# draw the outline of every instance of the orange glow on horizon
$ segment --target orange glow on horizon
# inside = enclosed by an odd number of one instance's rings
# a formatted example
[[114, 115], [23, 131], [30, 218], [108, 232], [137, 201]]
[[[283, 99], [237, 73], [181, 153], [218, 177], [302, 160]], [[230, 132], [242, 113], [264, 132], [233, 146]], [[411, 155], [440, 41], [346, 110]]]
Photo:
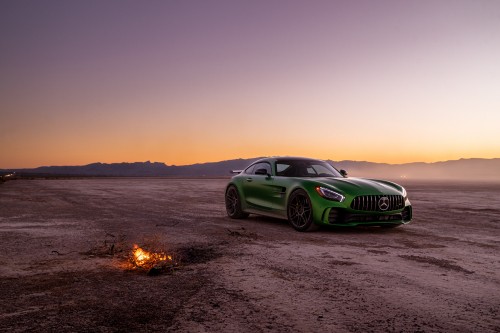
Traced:
[[[428, 152], [422, 152], [398, 156], [390, 155], [382, 155], [378, 153], [371, 152], [345, 153], [332, 153], [327, 150], [314, 149], [310, 151], [304, 150], [282, 149], [249, 149], [249, 150], [236, 156], [237, 152], [224, 152], [207, 150], [188, 156], [179, 153], [176, 159], [161, 154], [161, 152], [147, 156], [140, 154], [135, 157], [124, 154], [114, 156], [103, 150], [100, 155], [93, 151], [92, 156], [68, 156], [67, 158], [62, 158], [56, 154], [53, 157], [49, 156], [37, 163], [31, 163], [26, 159], [23, 164], [23, 156], [20, 156], [20, 161], [18, 165], [0, 165], [0, 169], [34, 168], [41, 166], [84, 165], [97, 162], [104, 163], [120, 163], [124, 162], [128, 163], [149, 161], [165, 163], [167, 165], [187, 165], [199, 163], [206, 163], [237, 159], [247, 159], [260, 157], [279, 156], [295, 156], [308, 157], [326, 160], [341, 161], [347, 160], [373, 162], [377, 163], [398, 164], [417, 162], [423, 162], [428, 163], [452, 160], [457, 160], [463, 158], [500, 158], [500, 154], [493, 151], [489, 152], [485, 151], [462, 153], [445, 153], [435, 152], [433, 155]], [[98, 154], [102, 158], [91, 159]]]

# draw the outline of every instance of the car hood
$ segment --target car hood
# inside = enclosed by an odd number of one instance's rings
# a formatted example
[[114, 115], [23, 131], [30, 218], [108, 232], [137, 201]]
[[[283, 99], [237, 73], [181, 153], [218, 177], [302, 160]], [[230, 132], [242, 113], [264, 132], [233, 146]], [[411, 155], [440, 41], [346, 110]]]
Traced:
[[323, 178], [318, 178], [314, 181], [320, 185], [325, 185], [340, 192], [355, 195], [378, 195], [376, 194], [401, 195], [402, 190], [400, 185], [390, 182], [381, 180], [358, 178], [340, 178], [327, 177]]

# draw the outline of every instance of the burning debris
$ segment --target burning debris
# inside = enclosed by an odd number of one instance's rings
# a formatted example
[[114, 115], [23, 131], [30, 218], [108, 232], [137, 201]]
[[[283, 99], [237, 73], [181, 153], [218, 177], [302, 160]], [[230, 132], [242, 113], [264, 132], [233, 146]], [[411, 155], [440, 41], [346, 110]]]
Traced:
[[[119, 267], [129, 271], [135, 270], [149, 273], [147, 275], [157, 275], [163, 273], [172, 273], [178, 266], [181, 258], [172, 252], [165, 250], [167, 248], [158, 235], [144, 239], [141, 246], [134, 244], [130, 251], [130, 243], [126, 242], [123, 235], [116, 236], [107, 232], [103, 243], [99, 243], [94, 247], [88, 251], [80, 253], [92, 257], [101, 257], [116, 258], [120, 260]], [[57, 251], [52, 251], [52, 254], [65, 255]]]
[[[214, 244], [191, 244], [190, 246], [177, 248], [173, 251], [169, 249], [163, 241], [161, 235], [156, 235], [144, 238], [140, 244], [133, 244], [131, 249], [131, 243], [126, 241], [125, 236], [121, 235], [116, 236], [110, 233], [106, 233], [104, 240], [88, 251], [79, 253], [88, 257], [111, 258], [118, 259], [116, 263], [120, 268], [129, 271], [147, 272], [148, 275], [157, 275], [167, 273], [172, 273], [185, 265], [194, 264], [205, 263], [222, 255]], [[69, 253], [63, 253], [54, 250], [51, 254], [64, 255]], [[233, 231], [235, 236], [244, 236], [240, 231]], [[246, 231], [242, 228], [242, 232]]]
[[133, 249], [129, 257], [130, 270], [140, 270], [147, 271], [149, 275], [156, 275], [160, 274], [164, 272], [173, 272], [174, 269], [178, 264], [177, 260], [175, 260], [173, 254], [167, 254], [165, 251], [157, 249], [149, 251], [134, 244]]

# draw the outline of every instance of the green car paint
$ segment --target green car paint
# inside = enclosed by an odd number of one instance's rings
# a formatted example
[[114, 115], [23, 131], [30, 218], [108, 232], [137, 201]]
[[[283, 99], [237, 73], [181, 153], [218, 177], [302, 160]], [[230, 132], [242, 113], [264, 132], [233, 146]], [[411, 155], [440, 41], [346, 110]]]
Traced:
[[232, 218], [244, 218], [251, 214], [255, 214], [287, 219], [296, 230], [305, 231], [321, 225], [340, 226], [370, 226], [393, 227], [409, 223], [412, 218], [412, 207], [405, 190], [402, 186], [388, 181], [347, 177], [345, 170], [338, 171], [326, 162], [312, 159], [292, 157], [278, 157], [258, 160], [230, 180], [226, 188], [225, 199], [227, 214]]

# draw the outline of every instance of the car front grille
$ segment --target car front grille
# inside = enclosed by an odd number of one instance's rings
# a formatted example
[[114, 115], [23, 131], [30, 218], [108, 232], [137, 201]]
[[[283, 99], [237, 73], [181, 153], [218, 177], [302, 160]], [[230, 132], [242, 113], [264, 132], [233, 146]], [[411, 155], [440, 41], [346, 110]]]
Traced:
[[[367, 195], [365, 196], [358, 196], [354, 198], [351, 204], [351, 208], [355, 210], [366, 211], [389, 211], [401, 209], [403, 208], [405, 204], [403, 196], [399, 195]], [[380, 209], [379, 202], [382, 197], [388, 198], [388, 205], [387, 209]]]

